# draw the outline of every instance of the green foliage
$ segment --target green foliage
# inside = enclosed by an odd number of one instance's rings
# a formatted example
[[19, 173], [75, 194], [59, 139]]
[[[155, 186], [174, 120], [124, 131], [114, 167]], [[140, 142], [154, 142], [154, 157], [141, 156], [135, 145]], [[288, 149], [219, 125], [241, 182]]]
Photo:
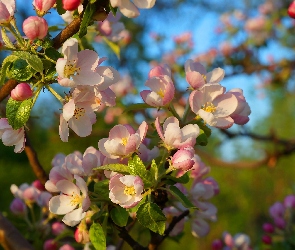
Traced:
[[80, 28], [78, 32], [79, 39], [80, 38], [81, 38], [87, 34], [87, 28], [93, 20], [92, 18], [94, 14], [96, 11], [96, 5], [94, 4], [88, 3], [85, 9], [85, 11], [83, 15], [83, 17]]
[[132, 112], [141, 110], [145, 110], [151, 108], [155, 108], [153, 107], [152, 107], [149, 105], [145, 103], [135, 103], [137, 104], [132, 104], [128, 105], [125, 109], [124, 107], [124, 113]]
[[94, 184], [94, 191], [96, 194], [98, 199], [104, 201], [102, 200], [109, 201], [110, 201], [109, 196], [109, 180], [107, 179], [98, 182]]
[[[156, 176], [151, 173], [152, 172], [147, 170], [144, 164], [141, 160], [136, 154], [133, 158], [128, 161], [128, 165], [130, 174], [135, 176], [139, 176], [143, 181], [145, 189], [146, 188], [152, 187], [155, 182], [155, 177]], [[154, 164], [153, 171], [155, 175], [155, 173], [155, 162]]]
[[146, 227], [152, 231], [161, 235], [163, 235], [165, 230], [165, 226], [166, 218], [159, 206], [157, 204], [149, 202], [148, 202], [141, 204], [137, 211], [137, 218], [139, 222], [142, 226]]
[[28, 52], [22, 51], [17, 51], [12, 54], [14, 55], [21, 59], [26, 61], [30, 67], [31, 67], [37, 72], [42, 72], [43, 70], [43, 64], [41, 59], [36, 55], [32, 54]]
[[0, 74], [0, 85], [1, 85], [5, 82], [7, 71], [7, 70], [10, 66], [17, 58], [17, 57], [13, 55], [10, 55], [3, 60]]
[[129, 215], [129, 214], [126, 210], [126, 209], [119, 206], [116, 206], [112, 208], [110, 212], [111, 218], [115, 224], [121, 227], [122, 227], [126, 226], [128, 221]]
[[59, 15], [61, 15], [65, 13], [67, 11], [64, 9], [63, 8], [62, 0], [57, 0], [56, 3], [56, 8]]
[[98, 223], [93, 223], [90, 228], [89, 233], [89, 235], [91, 242], [92, 243], [96, 250], [105, 250], [106, 248], [106, 238], [103, 230], [101, 225]]
[[29, 65], [26, 61], [27, 60], [20, 59], [18, 58], [11, 64], [7, 73], [7, 76], [18, 81], [26, 81], [28, 80], [36, 73]]
[[128, 175], [129, 171], [129, 167], [127, 165], [121, 164], [110, 164], [102, 166], [92, 169], [95, 170], [106, 170], [122, 173], [127, 173]]
[[185, 207], [190, 208], [196, 208], [186, 196], [175, 186], [170, 186], [169, 189], [165, 189], [169, 192], [182, 203]]
[[117, 44], [109, 40], [108, 38], [104, 37], [103, 38], [104, 42], [110, 47], [110, 49], [114, 52], [118, 59], [120, 59], [120, 46]]
[[16, 101], [11, 98], [10, 98], [7, 103], [6, 108], [6, 113], [8, 120], [9, 124], [11, 125], [14, 130], [16, 130], [24, 126], [27, 121], [28, 121], [32, 107], [33, 107], [33, 101], [32, 99], [28, 99], [23, 101]]

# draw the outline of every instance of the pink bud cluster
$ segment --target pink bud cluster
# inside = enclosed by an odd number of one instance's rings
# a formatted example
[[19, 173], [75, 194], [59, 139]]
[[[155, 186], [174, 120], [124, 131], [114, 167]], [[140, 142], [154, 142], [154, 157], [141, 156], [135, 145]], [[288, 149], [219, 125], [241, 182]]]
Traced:
[[221, 250], [225, 249], [230, 250], [252, 250], [252, 248], [250, 245], [251, 242], [249, 236], [245, 234], [241, 233], [239, 233], [233, 236], [227, 232], [224, 232], [223, 234], [222, 241], [221, 239], [217, 239], [212, 242], [212, 250]]

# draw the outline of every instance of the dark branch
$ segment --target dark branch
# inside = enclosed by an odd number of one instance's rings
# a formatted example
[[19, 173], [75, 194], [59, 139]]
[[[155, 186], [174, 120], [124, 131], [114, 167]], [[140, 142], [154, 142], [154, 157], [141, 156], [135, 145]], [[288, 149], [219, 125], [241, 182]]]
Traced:
[[146, 250], [149, 248], [145, 247], [144, 247], [134, 240], [129, 234], [125, 227], [121, 227], [117, 226], [116, 227], [119, 232], [119, 234], [118, 234], [120, 238], [121, 238], [129, 244], [132, 248], [132, 249], [137, 250]]

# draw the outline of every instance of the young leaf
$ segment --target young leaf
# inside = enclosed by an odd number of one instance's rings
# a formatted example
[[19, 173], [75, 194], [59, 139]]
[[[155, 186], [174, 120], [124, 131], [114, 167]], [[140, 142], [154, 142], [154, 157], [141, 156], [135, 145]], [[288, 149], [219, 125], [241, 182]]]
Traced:
[[105, 250], [106, 248], [106, 238], [102, 228], [100, 224], [96, 223], [93, 223], [90, 228], [89, 232], [89, 236], [92, 244], [96, 250]]
[[146, 202], [148, 203], [144, 203], [138, 208], [137, 213], [137, 218], [139, 222], [142, 226], [146, 227], [152, 231], [161, 235], [163, 235], [165, 230], [165, 226], [166, 218], [159, 206], [154, 203]]
[[88, 3], [85, 10], [79, 31], [78, 32], [79, 38], [81, 38], [87, 34], [87, 28], [89, 25], [93, 20], [92, 18], [94, 13], [96, 12], [96, 5], [94, 4]]
[[26, 81], [30, 79], [34, 74], [35, 73], [34, 71], [25, 60], [18, 58], [10, 66], [7, 72], [7, 76], [18, 81]]
[[22, 51], [17, 51], [13, 53], [15, 55], [21, 59], [27, 60], [25, 61], [37, 72], [42, 72], [43, 70], [43, 64], [41, 59], [36, 55], [32, 54], [28, 52]]
[[145, 103], [136, 103], [138, 104], [133, 104], [127, 105], [129, 106], [124, 109], [124, 113], [135, 111], [142, 110], [144, 110], [148, 108], [155, 108]]
[[166, 190], [169, 191], [174, 197], [175, 195], [175, 198], [179, 199], [185, 207], [190, 208], [196, 208], [188, 199], [176, 186], [171, 186]]
[[121, 164], [110, 164], [102, 166], [92, 169], [95, 170], [108, 170], [121, 173], [129, 173], [129, 167], [127, 165]]
[[31, 110], [33, 105], [33, 101], [32, 99], [28, 99], [23, 101], [16, 101], [11, 98], [10, 98], [7, 103], [6, 108], [6, 115], [8, 119], [9, 124], [11, 125], [14, 130], [16, 130], [24, 126], [24, 125], [27, 121], [29, 118]]
[[146, 188], [148, 188], [152, 186], [155, 180], [154, 176], [150, 171], [146, 170], [146, 168], [142, 161], [141, 160], [136, 154], [133, 158], [128, 161], [128, 163], [129, 171], [131, 175], [138, 176], [143, 180], [145, 189]]
[[129, 215], [129, 213], [123, 208], [119, 206], [115, 206], [110, 212], [111, 217], [114, 223], [119, 226], [122, 227], [126, 226], [128, 221]]
[[95, 194], [97, 194], [99, 199], [101, 200], [110, 201], [109, 196], [109, 180], [107, 179], [105, 180], [103, 180], [98, 182], [94, 184], [94, 190]]
[[167, 178], [175, 182], [176, 183], [180, 183], [184, 184], [188, 183], [190, 179], [188, 175], [188, 173], [185, 173], [184, 175], [178, 178], [171, 176], [167, 176]]
[[13, 55], [10, 55], [3, 60], [1, 69], [0, 74], [0, 86], [4, 83], [6, 76], [6, 72], [10, 65], [16, 60], [17, 60], [17, 57]]

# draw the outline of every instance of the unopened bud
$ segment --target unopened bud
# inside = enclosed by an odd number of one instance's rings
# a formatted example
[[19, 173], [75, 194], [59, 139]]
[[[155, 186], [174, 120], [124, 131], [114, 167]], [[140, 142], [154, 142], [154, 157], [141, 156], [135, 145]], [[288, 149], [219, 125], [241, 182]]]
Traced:
[[262, 240], [265, 244], [270, 245], [272, 244], [272, 240], [271, 236], [267, 235], [263, 235], [262, 238]]
[[288, 14], [291, 18], [295, 18], [295, 1], [293, 1], [290, 5], [288, 9]]
[[53, 239], [48, 239], [50, 240], [46, 240], [43, 246], [43, 249], [46, 250], [56, 250], [58, 249], [58, 245], [57, 244]]
[[269, 233], [273, 233], [275, 229], [273, 225], [270, 223], [265, 223], [264, 222], [263, 227], [264, 232]]
[[25, 204], [21, 199], [17, 198], [16, 198], [11, 202], [10, 207], [10, 209], [13, 214], [18, 215], [25, 215], [27, 212], [27, 208]]
[[23, 31], [27, 37], [31, 40], [39, 39], [43, 39], [47, 35], [48, 29], [48, 25], [45, 19], [41, 17], [35, 16], [30, 16], [30, 17], [26, 19], [23, 23]]
[[64, 9], [69, 11], [73, 11], [73, 10], [77, 9], [81, 2], [80, 0], [62, 0], [63, 8]]
[[17, 101], [22, 101], [27, 99], [31, 97], [32, 97], [33, 93], [29, 84], [25, 83], [19, 83], [11, 92], [11, 98]]
[[52, 8], [56, 2], [56, 0], [35, 0], [33, 1], [33, 5], [35, 8], [36, 12], [38, 16], [42, 16], [46, 14], [48, 10]]
[[62, 233], [66, 228], [65, 224], [60, 222], [55, 222], [51, 225], [52, 233], [52, 234], [57, 236], [58, 235]]

